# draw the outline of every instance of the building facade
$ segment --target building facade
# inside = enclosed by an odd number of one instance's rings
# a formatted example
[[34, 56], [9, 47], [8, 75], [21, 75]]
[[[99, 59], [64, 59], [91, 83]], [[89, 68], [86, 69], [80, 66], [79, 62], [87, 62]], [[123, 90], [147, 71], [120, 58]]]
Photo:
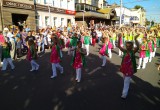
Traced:
[[37, 11], [36, 13], [37, 17], [36, 22], [37, 20], [37, 25], [38, 27], [55, 26], [57, 27], [62, 26], [66, 26], [71, 25], [75, 23], [75, 4], [74, 0], [36, 0], [36, 11]]
[[1, 0], [0, 3], [1, 1], [0, 7], [1, 5], [0, 10], [0, 27], [1, 31], [2, 29], [5, 25], [9, 26], [7, 25], [14, 25], [18, 26], [18, 22], [24, 23], [23, 22], [25, 21], [28, 26], [32, 29], [35, 30], [36, 25], [35, 20], [35, 9], [33, 0], [32, 1], [30, 0], [24, 0], [23, 2], [19, 0]]
[[[117, 15], [118, 18], [120, 18], [120, 10], [121, 10], [122, 22], [121, 21], [122, 25], [129, 25], [133, 26], [138, 25], [144, 26], [146, 21], [146, 14], [145, 10], [139, 9], [129, 9], [125, 7], [122, 7], [122, 11], [121, 9], [120, 6], [119, 6], [115, 4], [108, 6], [114, 8], [115, 8]], [[119, 20], [121, 19], [118, 19], [116, 23], [119, 24]]]
[[94, 23], [104, 22], [106, 19], [106, 15], [105, 17], [104, 13], [101, 13], [96, 10], [103, 9], [103, 0], [75, 0], [75, 8], [76, 12], [75, 19], [76, 17], [76, 22], [79, 26], [83, 25], [87, 26], [91, 27], [89, 26], [96, 24]]

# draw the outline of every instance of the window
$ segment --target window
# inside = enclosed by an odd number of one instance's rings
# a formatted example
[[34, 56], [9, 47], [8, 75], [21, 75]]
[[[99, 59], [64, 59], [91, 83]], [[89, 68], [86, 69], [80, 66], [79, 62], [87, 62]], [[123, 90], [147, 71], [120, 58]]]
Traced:
[[61, 18], [61, 26], [65, 25], [64, 24], [64, 18]]
[[52, 3], [53, 6], [55, 6], [55, 1], [53, 0]]
[[40, 3], [42, 1], [40, 0], [36, 0], [36, 3]]
[[80, 4], [76, 4], [76, 11], [80, 11], [81, 9], [81, 5]]
[[54, 17], [53, 20], [54, 26], [56, 26], [57, 18], [58, 17]]
[[45, 16], [45, 26], [48, 26], [49, 24], [49, 16]]

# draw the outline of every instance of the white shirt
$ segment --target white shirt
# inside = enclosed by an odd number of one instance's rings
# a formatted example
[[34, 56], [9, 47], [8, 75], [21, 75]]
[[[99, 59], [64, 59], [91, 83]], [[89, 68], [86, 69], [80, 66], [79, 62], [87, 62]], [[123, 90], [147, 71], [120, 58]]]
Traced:
[[8, 32], [7, 37], [8, 37], [10, 41], [14, 41], [14, 37], [13, 39], [14, 35], [10, 32]]

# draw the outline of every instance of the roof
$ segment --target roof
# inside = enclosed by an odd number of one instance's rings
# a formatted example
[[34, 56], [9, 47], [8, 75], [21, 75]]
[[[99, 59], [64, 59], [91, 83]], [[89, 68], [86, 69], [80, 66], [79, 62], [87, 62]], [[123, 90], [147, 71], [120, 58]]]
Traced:
[[97, 11], [104, 14], [110, 14], [112, 12], [113, 8], [104, 8], [106, 9], [101, 9]]
[[[94, 17], [98, 18], [107, 19], [107, 16], [105, 14], [94, 12], [88, 11], [90, 12], [84, 12], [84, 17]], [[75, 16], [76, 18], [80, 18], [83, 17], [83, 12], [77, 12]]]

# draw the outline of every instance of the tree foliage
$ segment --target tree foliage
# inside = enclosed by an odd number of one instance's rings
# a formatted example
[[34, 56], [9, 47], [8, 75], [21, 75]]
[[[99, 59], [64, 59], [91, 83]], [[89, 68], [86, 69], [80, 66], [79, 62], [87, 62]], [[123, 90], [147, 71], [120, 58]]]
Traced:
[[137, 5], [133, 7], [135, 8], [133, 9], [141, 9], [139, 8], [144, 9], [144, 7], [139, 5]]

